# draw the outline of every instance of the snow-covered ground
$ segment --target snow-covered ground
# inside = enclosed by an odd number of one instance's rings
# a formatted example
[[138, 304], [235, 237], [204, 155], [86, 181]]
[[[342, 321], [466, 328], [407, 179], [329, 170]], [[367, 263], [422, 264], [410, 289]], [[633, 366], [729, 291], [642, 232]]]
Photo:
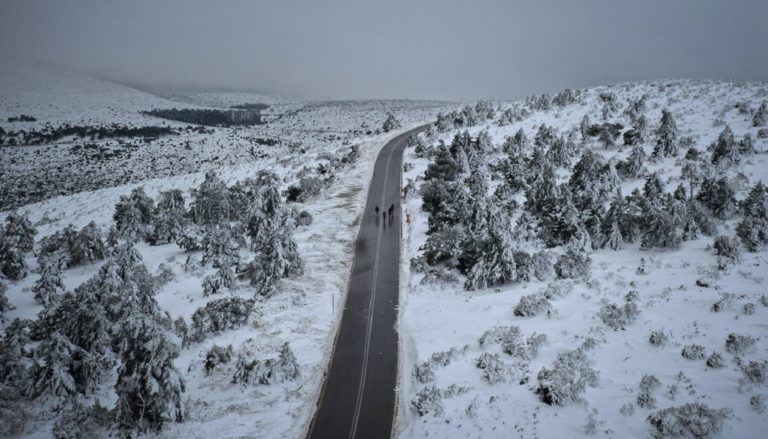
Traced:
[[[7, 209], [56, 196], [137, 182], [153, 178], [175, 176], [247, 163], [265, 167], [276, 161], [326, 152], [331, 153], [377, 133], [389, 112], [398, 114], [402, 125], [412, 125], [432, 118], [446, 103], [430, 101], [320, 101], [247, 93], [202, 93], [170, 94], [165, 98], [124, 86], [71, 73], [37, 68], [4, 68], [0, 73], [0, 127], [8, 132], [39, 130], [66, 126], [109, 127], [115, 124], [131, 128], [152, 127], [170, 127], [174, 134], [142, 138], [99, 138], [67, 136], [52, 143], [3, 147], [0, 186], [0, 209]], [[184, 108], [197, 109], [228, 109], [233, 105], [266, 103], [267, 124], [227, 128], [203, 127], [151, 117], [140, 112], [156, 109]], [[37, 118], [35, 122], [7, 121], [23, 114]], [[286, 158], [286, 149], [293, 153]]]
[[[639, 250], [639, 242], [624, 245], [621, 250], [601, 249], [592, 252], [591, 281], [574, 281], [561, 298], [552, 298], [550, 311], [531, 317], [516, 316], [514, 310], [521, 297], [543, 291], [554, 279], [512, 283], [469, 292], [462, 288], [465, 277], [454, 270], [447, 271], [456, 281], [427, 281], [424, 274], [411, 269], [410, 259], [418, 257], [427, 238], [428, 220], [418, 193], [404, 203], [403, 214], [411, 220], [405, 225], [401, 291], [402, 385], [397, 429], [401, 438], [434, 437], [448, 438], [571, 437], [595, 435], [601, 437], [647, 437], [654, 434], [647, 416], [661, 409], [699, 400], [714, 409], [726, 408], [731, 411], [723, 426], [721, 437], [763, 437], [768, 426], [768, 416], [755, 400], [768, 397], [768, 382], [749, 382], [741, 369], [751, 361], [768, 360], [767, 251], [749, 252], [743, 249], [739, 263], [719, 272], [710, 236], [683, 242], [678, 249]], [[697, 81], [663, 81], [627, 84], [585, 90], [576, 103], [535, 111], [521, 120], [501, 127], [493, 120], [468, 129], [473, 138], [486, 129], [497, 149], [488, 159], [493, 162], [503, 155], [499, 146], [522, 127], [531, 142], [542, 122], [553, 127], [559, 136], [578, 129], [585, 113], [594, 123], [617, 122], [629, 126], [625, 105], [646, 94], [650, 133], [658, 127], [662, 108], [672, 111], [682, 138], [688, 136], [698, 151], [706, 151], [727, 123], [738, 140], [749, 133], [757, 152], [744, 158], [741, 165], [724, 170], [728, 177], [745, 176], [749, 183], [736, 177], [739, 201], [757, 181], [768, 181], [768, 140], [758, 137], [759, 127], [753, 127], [751, 114], [741, 113], [735, 104], [743, 103], [753, 111], [767, 98], [768, 84]], [[586, 344], [595, 346], [584, 350], [592, 368], [600, 374], [595, 387], [588, 386], [578, 402], [565, 406], [546, 405], [535, 392], [539, 370], [550, 367], [558, 354]], [[503, 352], [498, 344], [479, 342], [484, 333], [497, 326], [518, 326], [523, 341], [532, 334], [546, 334], [546, 342], [526, 362]], [[626, 293], [638, 291], [639, 318], [621, 331], [606, 327], [598, 314], [604, 303], [624, 303]], [[669, 193], [680, 183], [683, 149], [679, 157], [644, 163], [648, 171], [638, 178], [621, 182], [623, 195], [644, 184], [644, 176], [657, 171]], [[476, 364], [483, 353], [498, 354], [506, 381], [489, 384]], [[708, 368], [703, 360], [689, 360], [680, 355], [684, 345], [704, 345], [706, 356], [719, 351], [725, 362], [724, 368]], [[619, 136], [615, 147], [605, 148], [595, 139], [585, 145], [606, 158], [624, 160], [630, 151]], [[416, 157], [412, 147], [404, 159], [414, 167], [405, 173], [404, 180], [413, 179], [420, 188], [429, 159]], [[423, 389], [436, 386], [439, 402], [421, 417], [412, 404]], [[726, 352], [726, 339], [731, 333], [755, 337], [756, 343], [741, 353]], [[638, 405], [640, 382], [645, 374], [654, 375], [661, 385], [650, 387], [655, 404]], [[717, 235], [734, 236], [739, 216], [718, 222]], [[615, 93], [617, 106], [603, 119], [601, 93]], [[416, 365], [431, 360], [434, 378], [416, 379]], [[664, 331], [669, 341], [661, 347], [648, 342], [652, 331]], [[567, 182], [571, 167], [557, 169], [558, 182]], [[518, 192], [520, 206], [508, 224], [512, 229], [526, 196]], [[502, 104], [500, 109], [528, 107], [522, 101]], [[649, 158], [654, 144], [654, 135], [642, 145]], [[438, 135], [448, 145], [459, 129]], [[717, 311], [712, 307], [726, 296]], [[562, 246], [551, 249], [560, 255]], [[524, 250], [530, 243], [518, 243]]]
[[[207, 170], [212, 168], [229, 186], [262, 170], [269, 170], [281, 177], [281, 190], [297, 181], [299, 173], [347, 153], [352, 145], [359, 147], [360, 158], [337, 175], [333, 184], [306, 203], [291, 203], [287, 206], [308, 211], [314, 219], [310, 225], [297, 227], [293, 235], [304, 263], [304, 275], [280, 281], [277, 295], [258, 299], [247, 325], [183, 347], [175, 365], [187, 382], [183, 399], [187, 414], [184, 423], [167, 423], [159, 437], [303, 437], [315, 408], [344, 300], [358, 226], [375, 157], [387, 140], [407, 128], [434, 119], [440, 104], [425, 102], [310, 102], [272, 97], [268, 104], [296, 105], [297, 110], [268, 127], [216, 128], [213, 133], [183, 134], [177, 138], [160, 138], [134, 159], [97, 165], [68, 159], [56, 146], [0, 148], [2, 156], [3, 191], [8, 190], [6, 177], [23, 180], [30, 173], [46, 173], [46, 166], [64, 166], [71, 180], [98, 169], [106, 176], [94, 182], [98, 189], [51, 197], [19, 208], [37, 228], [36, 241], [71, 224], [79, 229], [93, 220], [105, 232], [112, 225], [115, 202], [139, 186], [153, 199], [162, 191], [181, 189], [189, 202], [189, 190], [201, 184]], [[10, 74], [0, 81], [0, 127], [18, 129], [25, 123], [5, 124], [5, 118], [25, 114], [38, 118], [37, 126], [66, 123], [156, 125], [179, 125], [137, 114], [146, 109], [180, 107], [179, 103], [108, 82], [38, 69], [25, 82]], [[176, 278], [162, 287], [156, 298], [162, 310], [188, 321], [194, 311], [222, 295], [203, 296], [204, 275], [214, 272], [209, 266], [193, 274], [184, 271], [187, 255], [175, 244], [156, 246], [141, 243], [136, 246], [151, 274], [163, 263], [172, 269]], [[282, 344], [288, 342], [299, 364], [299, 379], [276, 384], [244, 386], [232, 383], [235, 361], [217, 366], [207, 377], [204, 368], [206, 354], [213, 345], [232, 345], [236, 355], [241, 351], [256, 359], [275, 357]], [[34, 301], [31, 289], [40, 276], [34, 255], [26, 254], [30, 275], [19, 281], [2, 280], [8, 287], [7, 297], [15, 309], [6, 312], [0, 322], [3, 331], [15, 319], [35, 319], [42, 306]], [[21, 437], [50, 437], [52, 425], [60, 413], [50, 408], [54, 398], [27, 402], [23, 407], [33, 407]], [[272, 147], [270, 153], [245, 159], [236, 152], [253, 137], [279, 132], [305, 147], [290, 149], [284, 144]], [[251, 102], [262, 97], [246, 94], [207, 94], [184, 97], [190, 102], [226, 107]], [[70, 291], [97, 273], [102, 263], [68, 269], [63, 272], [64, 287]], [[108, 409], [115, 405], [114, 377], [87, 399], [87, 404], [97, 400]], [[376, 133], [388, 111], [396, 114], [405, 128], [386, 133]], [[254, 289], [241, 281], [238, 290], [224, 294], [249, 299], [254, 297]], [[142, 166], [165, 157], [169, 169], [141, 172]], [[107, 177], [117, 169], [131, 174], [130, 183], [117, 184]], [[228, 160], [205, 160], [213, 154], [227, 155]], [[186, 141], [195, 145], [191, 151], [183, 147]], [[1, 223], [10, 211], [0, 213]]]

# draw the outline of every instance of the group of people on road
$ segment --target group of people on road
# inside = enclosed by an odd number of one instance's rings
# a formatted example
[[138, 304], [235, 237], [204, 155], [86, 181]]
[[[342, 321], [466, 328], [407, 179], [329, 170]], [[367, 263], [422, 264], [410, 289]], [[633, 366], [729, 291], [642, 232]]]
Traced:
[[[389, 208], [386, 210], [382, 210], [383, 219], [386, 221], [387, 217], [387, 213], [388, 211], [390, 217], [390, 221], [392, 220], [393, 216], [394, 208], [394, 204], [391, 204]], [[378, 204], [375, 208], [375, 211], [377, 218], [380, 210]]]

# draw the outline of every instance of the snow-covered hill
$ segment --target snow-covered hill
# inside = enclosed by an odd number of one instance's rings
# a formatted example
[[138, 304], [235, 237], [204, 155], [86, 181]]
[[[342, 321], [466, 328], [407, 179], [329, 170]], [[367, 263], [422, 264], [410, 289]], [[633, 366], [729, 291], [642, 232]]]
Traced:
[[[767, 209], [768, 199], [757, 183], [768, 183], [768, 128], [765, 117], [768, 84], [698, 81], [656, 81], [573, 91], [502, 104], [490, 116], [484, 108], [467, 108], [463, 113], [446, 117], [407, 154], [405, 216], [401, 327], [403, 358], [399, 437], [487, 438], [596, 436], [603, 437], [762, 437], [768, 425], [765, 409], [768, 387]], [[662, 110], [668, 110], [677, 128], [673, 137], [667, 120], [661, 134]], [[631, 142], [639, 130], [643, 134], [635, 147], [623, 144]], [[679, 148], [675, 155], [665, 154], [665, 145]], [[756, 202], [743, 204], [751, 190]]]
[[[39, 68], [15, 69], [7, 68], [0, 72], [0, 130], [0, 144], [2, 148], [2, 165], [0, 169], [0, 211], [53, 197], [137, 182], [153, 178], [175, 176], [246, 163], [272, 168], [277, 163], [297, 157], [306, 160], [307, 155], [328, 154], [377, 133], [389, 112], [396, 112], [405, 126], [431, 118], [446, 103], [410, 101], [316, 101], [243, 93], [218, 93], [176, 94], [163, 98], [128, 87], [71, 73]], [[226, 110], [234, 105], [266, 103], [269, 124], [233, 127], [202, 127], [155, 118], [141, 113], [155, 109], [185, 108]], [[42, 143], [24, 144], [25, 135], [3, 138], [4, 133], [38, 132], [70, 126], [96, 129], [116, 126], [137, 129], [152, 129], [163, 127], [171, 132], [112, 136], [67, 136]], [[21, 115], [32, 116], [34, 122], [8, 121]]]

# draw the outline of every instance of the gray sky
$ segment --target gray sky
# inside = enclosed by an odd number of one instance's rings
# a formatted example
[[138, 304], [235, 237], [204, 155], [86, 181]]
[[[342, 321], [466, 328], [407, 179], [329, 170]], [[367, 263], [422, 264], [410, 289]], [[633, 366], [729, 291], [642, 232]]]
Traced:
[[557, 90], [633, 80], [664, 78], [698, 78], [768, 80], [768, 0], [567, 0], [559, 1], [423, 0], [395, 1], [339, 0], [211, 1], [187, 0], [77, 1], [0, 0], [0, 55], [5, 62], [40, 62], [71, 67], [88, 73], [133, 83], [158, 86], [239, 88], [290, 94], [348, 98], [372, 97], [395, 98], [441, 98], [446, 99], [509, 98]]

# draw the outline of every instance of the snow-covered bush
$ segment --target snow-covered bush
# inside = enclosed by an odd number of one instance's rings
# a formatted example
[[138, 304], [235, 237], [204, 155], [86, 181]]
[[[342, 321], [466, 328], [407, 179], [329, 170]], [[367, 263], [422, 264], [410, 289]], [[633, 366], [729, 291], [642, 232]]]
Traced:
[[230, 198], [225, 182], [218, 177], [215, 171], [207, 171], [203, 182], [196, 188], [192, 190], [192, 201], [190, 207], [190, 218], [195, 224], [202, 225], [221, 225], [230, 219], [231, 213]]
[[689, 345], [685, 345], [681, 351], [681, 355], [685, 358], [689, 360], [701, 360], [705, 358], [705, 350], [704, 346], [695, 344], [691, 344]]
[[411, 401], [411, 407], [420, 416], [424, 416], [431, 413], [436, 416], [442, 415], [443, 411], [442, 397], [438, 388], [434, 384], [423, 387], [414, 397]]
[[306, 210], [302, 210], [297, 214], [296, 219], [296, 225], [297, 227], [308, 226], [312, 224], [313, 218], [311, 214], [307, 211]]
[[539, 383], [535, 391], [546, 404], [564, 406], [580, 401], [580, 395], [585, 391], [587, 386], [597, 386], [599, 373], [590, 367], [585, 353], [581, 349], [559, 353], [551, 369], [543, 368], [537, 375]]
[[111, 420], [110, 411], [106, 408], [97, 403], [92, 406], [86, 406], [78, 401], [65, 404], [61, 414], [54, 424], [52, 434], [55, 439], [79, 439], [85, 437], [93, 437], [106, 436], [106, 430]]
[[475, 362], [476, 367], [483, 370], [482, 375], [484, 380], [490, 384], [494, 384], [507, 381], [509, 378], [510, 370], [501, 359], [498, 354], [492, 354], [485, 352]]
[[654, 346], [663, 346], [667, 344], [669, 340], [668, 335], [662, 330], [653, 330], [649, 336], [649, 343]]
[[550, 300], [552, 300], [565, 297], [573, 291], [574, 287], [574, 282], [570, 280], [556, 280], [551, 282], [544, 288], [539, 292], [542, 296]]
[[752, 395], [750, 398], [750, 404], [751, 408], [760, 414], [764, 413], [766, 409], [766, 401], [764, 395]]
[[570, 250], [565, 254], [561, 255], [558, 259], [554, 267], [557, 277], [561, 279], [566, 279], [570, 278], [577, 279], [585, 279], [589, 277], [591, 273], [591, 258], [583, 253]]
[[263, 360], [247, 360], [243, 354], [239, 355], [235, 368], [235, 372], [232, 379], [232, 383], [247, 384], [269, 384], [278, 383], [295, 380], [299, 374], [299, 366], [293, 353], [290, 348], [288, 343], [284, 343], [280, 350], [278, 358], [270, 358]]
[[610, 328], [614, 330], [624, 330], [626, 326], [632, 323], [636, 320], [640, 313], [639, 309], [636, 303], [632, 301], [629, 301], [623, 305], [619, 305], [612, 303], [606, 304], [602, 306], [599, 312], [600, 319]]
[[652, 392], [661, 386], [660, 381], [654, 375], [644, 374], [638, 386], [638, 390], [639, 392], [636, 401], [637, 404], [640, 408], [649, 409], [655, 408], [656, 400], [652, 394]]
[[727, 409], [713, 409], [703, 403], [695, 402], [675, 407], [670, 407], [656, 412], [648, 416], [647, 420], [653, 428], [652, 434], [654, 438], [662, 439], [669, 438], [705, 438], [714, 436], [722, 430], [723, 423], [730, 415], [731, 411]]
[[205, 365], [205, 373], [207, 377], [211, 372], [217, 364], [225, 364], [229, 362], [233, 355], [233, 349], [231, 344], [225, 348], [217, 345], [213, 345], [206, 354]]
[[744, 354], [755, 345], [757, 340], [753, 337], [749, 335], [744, 335], [732, 333], [727, 336], [725, 343], [725, 350], [730, 353], [736, 355]]
[[328, 186], [328, 180], [315, 176], [304, 176], [299, 179], [298, 185], [290, 185], [285, 191], [286, 201], [291, 202], [298, 202], [302, 203], [306, 202], [320, 194], [324, 188]]
[[723, 270], [730, 265], [735, 264], [740, 260], [739, 244], [737, 240], [726, 236], [719, 236], [715, 238], [713, 245], [714, 252], [718, 259], [718, 266], [720, 270]]
[[716, 369], [725, 367], [725, 360], [719, 352], [715, 351], [706, 359], [706, 365], [707, 367]]
[[200, 341], [204, 339], [207, 334], [216, 333], [231, 329], [236, 329], [246, 324], [254, 304], [254, 300], [247, 300], [237, 297], [229, 297], [208, 302], [205, 306], [195, 311], [192, 316], [191, 335], [194, 341]]
[[521, 297], [514, 309], [514, 315], [526, 317], [537, 315], [549, 310], [551, 308], [551, 304], [547, 298], [539, 294], [529, 294]]
[[761, 384], [768, 382], [768, 360], [763, 360], [761, 361], [750, 361], [744, 366], [742, 366], [742, 371], [744, 374], [746, 380], [752, 383]]

